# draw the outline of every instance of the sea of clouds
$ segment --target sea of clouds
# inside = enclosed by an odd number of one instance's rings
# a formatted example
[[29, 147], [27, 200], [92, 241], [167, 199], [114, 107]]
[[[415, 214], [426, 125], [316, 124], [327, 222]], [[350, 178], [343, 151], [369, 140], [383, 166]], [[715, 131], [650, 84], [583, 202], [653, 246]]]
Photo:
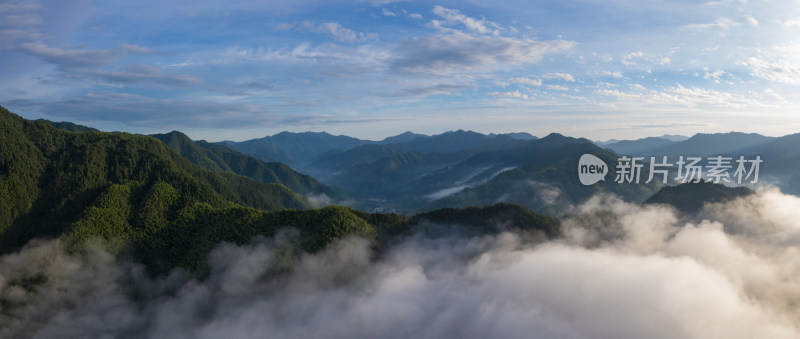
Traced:
[[[202, 279], [180, 270], [158, 278], [149, 277], [141, 265], [113, 257], [98, 243], [89, 243], [81, 253], [65, 254], [59, 241], [34, 241], [19, 252], [0, 257], [0, 337], [30, 337], [47, 338], [82, 337], [223, 338], [341, 338], [364, 337], [397, 338], [522, 338], [800, 338], [800, 198], [766, 188], [754, 195], [723, 204], [710, 204], [696, 215], [686, 216], [664, 206], [639, 206], [606, 196], [597, 196], [575, 208], [562, 220], [563, 238], [547, 242], [533, 241], [521, 234], [507, 232], [494, 235], [467, 236], [454, 227], [441, 226], [441, 232], [418, 232], [377, 254], [365, 240], [351, 237], [336, 242], [324, 251], [295, 258], [290, 272], [279, 270], [287, 263], [285, 237], [259, 238], [247, 246], [222, 244], [209, 255], [210, 274]], [[27, 289], [19, 282], [38, 278], [39, 284]]]

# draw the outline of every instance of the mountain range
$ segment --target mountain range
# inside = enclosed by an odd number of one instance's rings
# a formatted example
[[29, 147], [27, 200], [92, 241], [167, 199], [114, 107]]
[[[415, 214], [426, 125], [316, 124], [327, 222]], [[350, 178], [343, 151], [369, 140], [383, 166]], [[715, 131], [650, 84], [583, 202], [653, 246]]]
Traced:
[[248, 177], [260, 183], [279, 183], [298, 193], [308, 196], [325, 194], [331, 197], [342, 199], [346, 196], [341, 192], [336, 192], [322, 184], [312, 177], [295, 171], [287, 165], [279, 162], [266, 162], [254, 157], [248, 156], [225, 146], [214, 144], [202, 140], [194, 142], [182, 132], [174, 131], [166, 134], [155, 134], [151, 136], [165, 143], [169, 148], [196, 165], [215, 172], [226, 172], [233, 173]]
[[[285, 253], [285, 266], [290, 269], [293, 258], [325, 249], [332, 241], [351, 235], [362, 237], [378, 250], [416, 230], [429, 230], [430, 223], [449, 225], [477, 235], [496, 233], [512, 228], [544, 240], [561, 236], [560, 215], [598, 193], [612, 193], [630, 202], [669, 204], [689, 214], [706, 202], [723, 201], [750, 194], [751, 190], [707, 183], [663, 187], [662, 183], [621, 184], [609, 179], [585, 187], [576, 176], [580, 155], [590, 153], [608, 164], [614, 164], [619, 155], [584, 139], [554, 133], [539, 139], [458, 131], [432, 136], [405, 134], [380, 144], [361, 144], [339, 152], [343, 160], [325, 184], [284, 164], [260, 160], [220, 144], [196, 141], [177, 131], [152, 136], [102, 132], [74, 124], [26, 120], [0, 107], [0, 209], [0, 252], [15, 252], [36, 238], [57, 238], [68, 252], [82, 251], [87, 241], [99, 240], [111, 254], [133, 258], [154, 275], [165, 274], [177, 267], [201, 274], [207, 270], [207, 254], [222, 242], [245, 245], [257, 237], [289, 236], [294, 247]], [[793, 162], [800, 157], [794, 146], [799, 134], [768, 140], [770, 149], [763, 156]], [[348, 201], [353, 207], [331, 205], [320, 209], [309, 200], [317, 194]], [[320, 170], [334, 162], [329, 154], [311, 165]], [[42, 281], [32, 278], [18, 283], [33, 291]], [[364, 212], [376, 208], [402, 210], [408, 214]], [[774, 171], [794, 175], [792, 166], [773, 166]], [[295, 135], [298, 144], [312, 143]], [[321, 147], [309, 147], [317, 154]], [[310, 140], [321, 137], [310, 133]], [[313, 158], [298, 153], [298, 158]]]
[[713, 155], [724, 154], [742, 153], [742, 155], [749, 155], [763, 148], [776, 139], [754, 133], [728, 132], [730, 133], [696, 134], [685, 140], [676, 141], [661, 137], [651, 137], [634, 140], [624, 140], [599, 145], [602, 147], [609, 148], [620, 154], [636, 156], [668, 156], [673, 157], [682, 156], [699, 156], [704, 157]]
[[239, 142], [229, 141], [224, 141], [220, 143], [246, 154], [254, 156], [266, 161], [276, 161], [286, 163], [294, 168], [303, 169], [315, 161], [325, 162], [324, 158], [334, 157], [341, 153], [361, 146], [400, 145], [400, 149], [407, 151], [416, 150], [425, 153], [429, 152], [461, 150], [480, 145], [485, 142], [500, 137], [504, 139], [531, 140], [537, 138], [525, 132], [486, 135], [470, 131], [459, 130], [454, 132], [446, 132], [442, 134], [430, 136], [422, 134], [418, 134], [408, 131], [395, 136], [391, 136], [379, 141], [366, 140], [340, 135], [336, 136], [323, 132], [305, 132], [301, 133], [283, 132], [271, 136]]
[[[99, 239], [110, 253], [133, 258], [144, 264], [151, 274], [164, 274], [178, 267], [201, 273], [207, 268], [206, 254], [223, 242], [246, 244], [257, 236], [274, 236], [283, 230], [290, 230], [296, 247], [288, 256], [322, 250], [335, 240], [348, 235], [356, 235], [369, 240], [376, 246], [404, 234], [424, 220], [442, 223], [457, 222], [483, 233], [501, 231], [490, 225], [516, 223], [520, 228], [547, 237], [557, 237], [560, 231], [554, 219], [534, 213], [519, 205], [501, 204], [480, 208], [448, 209], [410, 216], [394, 214], [370, 214], [344, 206], [331, 206], [315, 209], [309, 201], [288, 187], [310, 195], [336, 193], [309, 176], [296, 172], [284, 164], [264, 162], [223, 146], [191, 140], [179, 131], [151, 136], [102, 132], [73, 124], [26, 120], [0, 107], [0, 175], [0, 253], [15, 252], [35, 238], [57, 238], [69, 252], [81, 251], [87, 241]], [[32, 290], [46, 281], [33, 279], [10, 283]]]
[[708, 157], [715, 156], [723, 156], [730, 157], [732, 165], [736, 165], [735, 161], [742, 156], [751, 160], [759, 157], [763, 162], [760, 166], [760, 182], [779, 186], [785, 193], [800, 194], [800, 147], [800, 133], [787, 135], [779, 137], [769, 137], [753, 133], [729, 132], [730, 133], [697, 134], [688, 139], [681, 141], [672, 141], [661, 138], [646, 138], [635, 140], [618, 141], [601, 146], [618, 153], [633, 156], [641, 156], [647, 158], [654, 156], [658, 159], [662, 156], [667, 156], [674, 162], [682, 155], [687, 157], [692, 156]]
[[[343, 203], [359, 209], [373, 211], [396, 211], [411, 213], [445, 207], [485, 206], [501, 202], [520, 204], [539, 212], [555, 216], [583, 201], [596, 192], [611, 192], [631, 201], [643, 202], [659, 189], [659, 185], [630, 185], [614, 183], [611, 178], [589, 187], [580, 186], [573, 174], [577, 157], [584, 153], [600, 154], [606, 163], [614, 166], [619, 155], [643, 156], [647, 162], [650, 156], [668, 156], [673, 163], [680, 156], [744, 155], [750, 158], [760, 154], [764, 162], [761, 168], [761, 181], [776, 184], [789, 193], [800, 193], [799, 155], [793, 146], [798, 134], [778, 138], [736, 132], [709, 134], [697, 134], [691, 137], [669, 135], [632, 140], [613, 140], [598, 142], [552, 134], [540, 139], [526, 133], [488, 134], [458, 130], [430, 136], [408, 132], [376, 141], [313, 132], [299, 133], [284, 132], [268, 137], [240, 142], [211, 143], [203, 141], [194, 141], [177, 131], [153, 136], [191, 162], [212, 171], [241, 174], [262, 183], [279, 183], [317, 203]], [[285, 163], [263, 159], [285, 159]], [[582, 144], [571, 149], [565, 144]], [[673, 177], [668, 183], [677, 184]]]

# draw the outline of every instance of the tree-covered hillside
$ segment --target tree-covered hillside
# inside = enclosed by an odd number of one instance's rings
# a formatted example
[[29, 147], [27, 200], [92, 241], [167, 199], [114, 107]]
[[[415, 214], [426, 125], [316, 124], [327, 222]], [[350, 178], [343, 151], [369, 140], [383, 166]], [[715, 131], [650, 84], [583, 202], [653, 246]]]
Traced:
[[716, 203], [725, 202], [749, 195], [755, 192], [747, 187], [729, 187], [722, 184], [718, 184], [708, 181], [704, 181], [699, 183], [685, 183], [674, 186], [665, 186], [655, 194], [645, 201], [645, 204], [665, 204], [670, 205], [682, 212], [687, 213], [693, 213], [699, 211], [707, 203]]
[[292, 208], [305, 208], [309, 206], [305, 200], [281, 184], [259, 184], [248, 178], [230, 173], [214, 173], [194, 165], [182, 158], [156, 139], [124, 133], [109, 133], [97, 132], [75, 133], [57, 129], [44, 121], [27, 121], [0, 107], [0, 229], [0, 243], [3, 248], [18, 246], [35, 237], [59, 235], [81, 222], [102, 222], [131, 228], [149, 207], [158, 205], [165, 217], [183, 207], [202, 202], [215, 207], [240, 205], [269, 210]]
[[219, 172], [227, 172], [234, 173], [251, 178], [260, 183], [281, 183], [295, 192], [306, 195], [325, 194], [331, 197], [341, 196], [342, 192], [337, 192], [320, 183], [312, 177], [295, 171], [285, 164], [277, 162], [266, 162], [251, 156], [245, 155], [226, 146], [200, 141], [195, 142], [181, 132], [175, 131], [169, 133], [150, 135], [165, 143], [168, 147], [193, 163], [209, 170]]
[[395, 237], [405, 235], [424, 220], [471, 227], [482, 232], [496, 232], [509, 225], [549, 237], [559, 235], [556, 220], [535, 214], [520, 206], [502, 204], [486, 208], [448, 209], [411, 217], [397, 214], [371, 214], [340, 206], [309, 210], [305, 200], [281, 184], [264, 184], [236, 174], [214, 172], [191, 163], [195, 162], [216, 171], [240, 170], [266, 164], [224, 149], [207, 152], [203, 147], [181, 138], [182, 134], [174, 133], [163, 142], [151, 137], [124, 133], [72, 132], [55, 128], [44, 121], [28, 121], [0, 107], [0, 141], [3, 146], [0, 151], [0, 252], [17, 251], [31, 239], [43, 237], [60, 238], [69, 251], [81, 251], [85, 242], [100, 239], [113, 254], [132, 257], [145, 265], [153, 273], [166, 273], [176, 267], [202, 272], [206, 264], [206, 255], [223, 241], [243, 245], [258, 236], [272, 237], [285, 229], [292, 240], [284, 258], [288, 266], [298, 253], [313, 252], [326, 248], [334, 240], [350, 234], [367, 238], [378, 248]]
[[94, 128], [65, 121], [60, 122], [56, 122], [44, 119], [39, 119], [36, 121], [43, 121], [48, 124], [58, 129], [64, 130], [72, 132], [97, 132], [100, 131]]

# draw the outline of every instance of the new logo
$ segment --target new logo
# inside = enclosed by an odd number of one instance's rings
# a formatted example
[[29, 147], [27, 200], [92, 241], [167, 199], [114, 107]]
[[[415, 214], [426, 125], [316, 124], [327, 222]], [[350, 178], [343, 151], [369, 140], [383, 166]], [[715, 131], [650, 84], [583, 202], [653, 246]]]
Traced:
[[591, 185], [599, 181], [603, 180], [608, 172], [608, 166], [599, 158], [590, 154], [583, 154], [579, 160], [578, 167], [578, 174], [580, 182], [584, 185]]

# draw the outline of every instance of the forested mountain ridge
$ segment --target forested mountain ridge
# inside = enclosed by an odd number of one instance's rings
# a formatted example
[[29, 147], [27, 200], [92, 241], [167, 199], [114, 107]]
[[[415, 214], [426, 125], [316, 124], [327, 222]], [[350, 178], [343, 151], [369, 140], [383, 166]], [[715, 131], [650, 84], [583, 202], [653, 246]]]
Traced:
[[194, 165], [173, 152], [161, 142], [153, 138], [125, 133], [110, 133], [100, 132], [74, 133], [54, 128], [44, 121], [28, 121], [0, 107], [0, 160], [0, 243], [4, 248], [18, 246], [35, 237], [56, 236], [79, 225], [91, 227], [104, 223], [103, 227], [112, 224], [125, 228], [137, 223], [147, 224], [153, 209], [157, 209], [160, 219], [184, 207], [199, 203], [217, 207], [241, 205], [268, 210], [291, 208], [306, 208], [310, 206], [306, 200], [282, 185], [257, 183], [248, 178], [230, 173], [214, 173]]
[[52, 121], [44, 119], [39, 119], [36, 121], [43, 121], [55, 128], [72, 132], [98, 132], [99, 130], [94, 128], [65, 121], [59, 122]]
[[295, 171], [287, 165], [279, 162], [266, 162], [251, 156], [246, 155], [226, 146], [200, 141], [193, 141], [186, 135], [178, 131], [162, 134], [154, 134], [150, 136], [162, 141], [171, 149], [193, 163], [209, 170], [217, 172], [230, 172], [245, 176], [261, 183], [279, 183], [285, 185], [293, 191], [304, 195], [325, 194], [331, 197], [337, 196], [342, 194], [333, 190], [322, 184], [312, 177]]
[[729, 187], [722, 184], [718, 184], [708, 181], [703, 181], [699, 183], [685, 183], [674, 186], [665, 186], [655, 194], [646, 200], [644, 204], [664, 204], [672, 206], [684, 213], [694, 213], [702, 209], [706, 203], [720, 203], [730, 201], [738, 198], [747, 196], [756, 193], [747, 187]]
[[[69, 251], [81, 251], [85, 242], [99, 239], [112, 254], [130, 256], [144, 264], [151, 273], [164, 274], [177, 267], [203, 272], [207, 265], [206, 254], [223, 242], [245, 244], [260, 236], [272, 237], [287, 229], [294, 245], [285, 256], [287, 269], [291, 268], [292, 259], [304, 252], [314, 252], [325, 248], [333, 241], [347, 235], [357, 235], [371, 241], [378, 249], [396, 236], [402, 236], [425, 221], [470, 227], [480, 232], [500, 232], [496, 225], [506, 225], [552, 238], [559, 235], [557, 220], [533, 213], [521, 206], [502, 204], [486, 208], [448, 209], [411, 217], [397, 214], [372, 214], [341, 206], [304, 210], [310, 204], [283, 185], [257, 183], [248, 178], [230, 173], [216, 173], [200, 167], [170, 149], [166, 143], [151, 137], [124, 133], [89, 132], [71, 132], [54, 128], [44, 121], [26, 120], [0, 107], [0, 140], [4, 147], [0, 148], [0, 253], [15, 252], [33, 238], [59, 238]], [[220, 155], [217, 153], [189, 153], [195, 156]], [[192, 149], [201, 146], [181, 143]], [[213, 158], [206, 165], [218, 164]]]

